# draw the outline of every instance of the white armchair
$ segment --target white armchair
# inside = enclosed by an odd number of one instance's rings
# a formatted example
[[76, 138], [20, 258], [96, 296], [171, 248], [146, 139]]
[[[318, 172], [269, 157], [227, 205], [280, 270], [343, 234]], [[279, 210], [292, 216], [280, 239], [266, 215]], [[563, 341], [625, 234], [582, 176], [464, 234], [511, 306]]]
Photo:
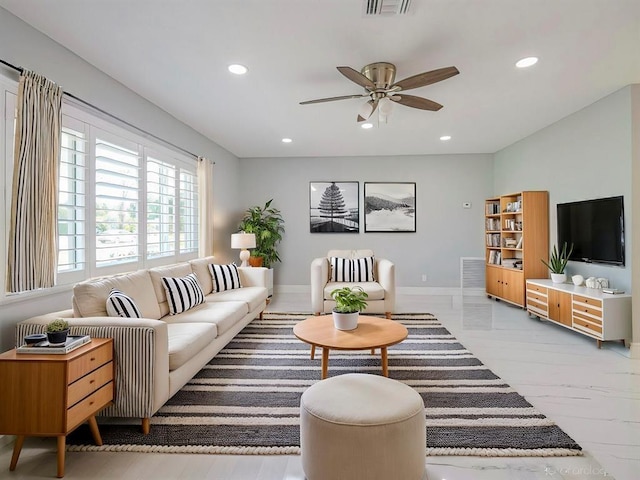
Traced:
[[[336, 304], [330, 294], [333, 289], [345, 286], [361, 286], [368, 295], [368, 305], [364, 313], [383, 313], [390, 318], [395, 306], [395, 265], [389, 260], [375, 257], [372, 250], [330, 250], [326, 257], [316, 258], [311, 262], [311, 294], [312, 312], [316, 315], [323, 313], [330, 313]], [[331, 281], [331, 257], [344, 258], [352, 260], [374, 257], [373, 281], [349, 281], [345, 282]]]

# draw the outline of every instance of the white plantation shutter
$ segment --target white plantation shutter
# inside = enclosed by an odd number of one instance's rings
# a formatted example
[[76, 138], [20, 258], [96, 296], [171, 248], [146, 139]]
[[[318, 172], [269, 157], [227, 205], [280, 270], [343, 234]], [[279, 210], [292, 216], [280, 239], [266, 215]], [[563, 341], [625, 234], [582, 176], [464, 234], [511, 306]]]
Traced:
[[198, 180], [195, 171], [188, 171], [182, 168], [180, 172], [180, 190], [179, 194], [180, 198], [179, 225], [180, 232], [179, 243], [179, 249], [180, 253], [198, 253], [199, 235], [198, 222], [199, 224], [198, 197]]
[[95, 206], [96, 234], [96, 267], [135, 262], [139, 261], [139, 238], [138, 234], [140, 203], [141, 194], [140, 189], [140, 158], [136, 145], [123, 139], [118, 139], [99, 133], [96, 140], [95, 148], [96, 182]]
[[176, 166], [149, 156], [147, 162], [147, 258], [154, 258], [163, 256], [174, 255], [176, 250]]

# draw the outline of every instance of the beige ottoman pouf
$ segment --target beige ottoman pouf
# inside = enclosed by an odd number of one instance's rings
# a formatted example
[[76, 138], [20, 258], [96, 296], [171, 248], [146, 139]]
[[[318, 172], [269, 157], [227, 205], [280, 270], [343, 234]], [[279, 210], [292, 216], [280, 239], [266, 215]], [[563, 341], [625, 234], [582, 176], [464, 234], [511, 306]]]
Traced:
[[424, 477], [426, 454], [426, 432], [424, 406], [422, 399], [417, 392], [405, 384], [382, 376], [363, 374], [345, 374], [320, 381], [305, 391], [301, 398], [300, 438], [303, 469], [308, 480], [420, 480]]

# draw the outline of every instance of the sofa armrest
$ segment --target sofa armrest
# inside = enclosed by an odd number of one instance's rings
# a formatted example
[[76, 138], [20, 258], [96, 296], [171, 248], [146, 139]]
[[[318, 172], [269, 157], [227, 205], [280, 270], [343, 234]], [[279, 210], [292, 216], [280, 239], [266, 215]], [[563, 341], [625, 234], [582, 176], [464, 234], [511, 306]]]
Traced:
[[239, 276], [243, 287], [249, 287], [258, 286], [268, 288], [268, 269], [263, 267], [238, 267]]
[[328, 281], [329, 277], [329, 260], [325, 257], [313, 259], [311, 266], [310, 276], [311, 292], [311, 307], [313, 313], [320, 313], [324, 311], [324, 288]]
[[31, 318], [18, 323], [16, 330], [16, 340], [19, 345], [24, 336], [33, 333], [44, 333], [46, 324], [54, 318], [66, 318], [70, 325], [70, 335], [89, 335], [95, 338], [114, 338], [115, 382], [115, 402], [100, 413], [105, 416], [149, 418], [169, 399], [169, 369], [167, 324], [160, 320], [135, 318], [98, 317], [74, 318], [72, 309]]
[[379, 282], [385, 292], [385, 312], [393, 312], [395, 305], [396, 292], [395, 279], [395, 265], [390, 260], [379, 258], [377, 261], [378, 284]]

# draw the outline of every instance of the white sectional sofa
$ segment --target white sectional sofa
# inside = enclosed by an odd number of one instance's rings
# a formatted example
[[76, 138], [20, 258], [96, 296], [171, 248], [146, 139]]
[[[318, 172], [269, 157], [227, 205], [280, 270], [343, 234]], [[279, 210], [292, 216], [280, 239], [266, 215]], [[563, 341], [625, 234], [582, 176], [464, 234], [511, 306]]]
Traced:
[[[213, 281], [208, 265], [214, 263], [213, 256], [184, 263], [138, 271], [126, 274], [89, 280], [76, 285], [73, 290], [72, 309], [50, 313], [25, 320], [17, 325], [16, 340], [19, 345], [24, 335], [43, 332], [46, 324], [55, 318], [65, 318], [69, 320], [72, 335], [87, 334], [93, 337], [114, 337], [116, 365], [116, 395], [114, 404], [102, 412], [103, 416], [141, 418], [143, 432], [148, 433], [152, 415], [222, 349], [240, 330], [264, 311], [267, 300], [267, 268], [238, 268], [242, 288], [213, 293]], [[205, 303], [179, 314], [171, 315], [161, 277], [183, 277], [194, 272], [205, 296]], [[117, 289], [134, 300], [143, 318], [109, 317], [106, 310], [106, 300], [112, 289]]]

